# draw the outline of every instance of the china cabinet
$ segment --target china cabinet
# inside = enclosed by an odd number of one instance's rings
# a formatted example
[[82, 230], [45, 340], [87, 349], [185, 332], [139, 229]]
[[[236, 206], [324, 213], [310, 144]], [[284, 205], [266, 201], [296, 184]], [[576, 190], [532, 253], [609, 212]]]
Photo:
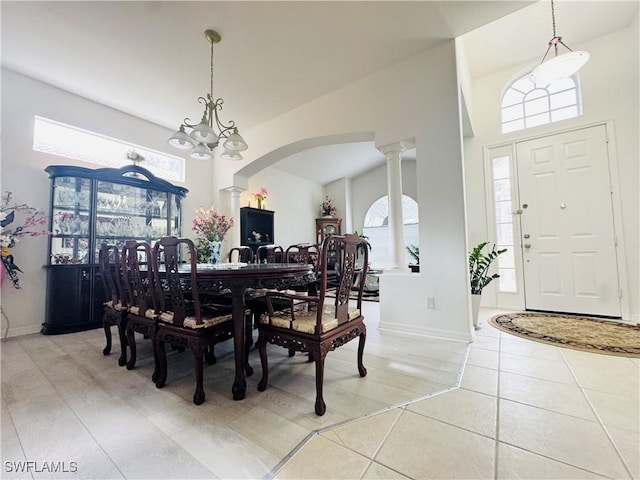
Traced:
[[45, 334], [66, 333], [100, 327], [102, 323], [104, 292], [98, 264], [98, 254], [101, 243], [106, 242], [121, 247], [127, 239], [152, 242], [163, 235], [180, 235], [181, 225], [181, 203], [188, 190], [156, 177], [151, 172], [137, 165], [130, 165], [119, 168], [88, 169], [74, 166], [56, 165], [45, 168], [51, 180], [49, 230], [53, 233], [49, 236], [48, 249], [46, 307], [45, 321], [41, 331]]
[[316, 236], [317, 244], [321, 246], [325, 237], [331, 235], [341, 235], [341, 218], [326, 217], [316, 218]]
[[248, 207], [242, 207], [240, 211], [241, 241], [241, 245], [251, 247], [255, 254], [258, 247], [261, 246], [275, 243], [274, 232], [274, 211], [267, 210]]
[[[317, 243], [320, 247], [326, 237], [332, 235], [341, 235], [341, 218], [325, 217], [320, 218], [316, 218], [316, 237]], [[332, 245], [330, 245], [327, 257], [329, 284], [333, 286], [336, 275], [335, 271], [336, 253], [334, 250]]]

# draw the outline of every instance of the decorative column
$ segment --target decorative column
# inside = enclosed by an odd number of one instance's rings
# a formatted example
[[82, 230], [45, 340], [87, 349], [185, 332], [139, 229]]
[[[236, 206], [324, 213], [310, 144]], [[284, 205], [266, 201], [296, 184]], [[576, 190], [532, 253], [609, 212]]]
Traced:
[[231, 198], [230, 204], [231, 214], [234, 219], [234, 227], [230, 230], [231, 234], [229, 236], [228, 241], [231, 248], [241, 245], [240, 236], [240, 194], [245, 190], [239, 187], [231, 187], [225, 190], [230, 192]]
[[386, 156], [388, 201], [389, 201], [388, 218], [390, 254], [390, 264], [388, 270], [391, 273], [407, 273], [409, 270], [405, 261], [405, 247], [403, 227], [402, 194], [401, 154], [410, 147], [408, 142], [400, 142], [378, 148]]

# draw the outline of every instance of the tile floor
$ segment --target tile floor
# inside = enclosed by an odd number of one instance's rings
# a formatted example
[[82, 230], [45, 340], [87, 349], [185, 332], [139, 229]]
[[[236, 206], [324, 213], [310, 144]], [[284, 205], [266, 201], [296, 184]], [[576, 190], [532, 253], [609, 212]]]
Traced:
[[170, 352], [168, 385], [158, 391], [149, 379], [152, 369], [149, 344], [141, 339], [138, 365], [132, 372], [117, 366], [117, 353], [102, 357], [103, 335], [101, 330], [58, 336], [31, 335], [3, 340], [1, 353], [2, 395], [2, 478], [399, 478], [484, 478], [569, 479], [614, 478], [640, 480], [640, 360], [591, 354], [534, 343], [497, 331], [485, 319], [498, 312], [483, 311], [476, 341], [471, 345], [377, 332], [378, 303], [366, 302], [365, 313], [369, 327], [365, 355], [368, 377], [359, 378], [355, 364], [356, 341], [329, 354], [325, 382], [326, 416], [317, 418], [313, 412], [313, 367], [298, 355], [292, 359], [275, 347], [269, 348], [270, 384], [263, 394], [255, 390], [261, 371], [255, 351], [250, 359], [257, 373], [248, 379], [247, 398], [239, 403], [231, 400], [230, 387], [233, 376], [233, 360], [228, 344], [217, 347], [218, 363], [205, 369], [206, 402], [200, 406], [192, 405], [193, 381], [191, 355]]

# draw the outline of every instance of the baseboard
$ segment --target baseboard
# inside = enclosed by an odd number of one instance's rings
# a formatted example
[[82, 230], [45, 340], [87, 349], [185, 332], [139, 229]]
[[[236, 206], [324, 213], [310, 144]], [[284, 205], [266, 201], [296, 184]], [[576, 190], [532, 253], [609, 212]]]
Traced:
[[4, 327], [2, 333], [2, 338], [8, 338], [37, 333], [41, 331], [42, 326], [38, 324], [39, 325], [31, 325], [15, 327], [9, 325], [9, 327]]
[[447, 340], [466, 343], [472, 341], [471, 332], [467, 335], [457, 332], [453, 332], [446, 330], [424, 327], [413, 324], [403, 324], [395, 322], [390, 323], [379, 320], [378, 329], [382, 331], [433, 338], [441, 340]]

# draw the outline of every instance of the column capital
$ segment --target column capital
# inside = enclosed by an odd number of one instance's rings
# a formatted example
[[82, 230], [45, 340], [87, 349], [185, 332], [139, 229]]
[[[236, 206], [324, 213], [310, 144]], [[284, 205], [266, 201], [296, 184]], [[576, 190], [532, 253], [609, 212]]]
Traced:
[[233, 186], [225, 189], [225, 191], [229, 192], [233, 196], [238, 196], [243, 192], [248, 190], [240, 187]]
[[401, 140], [403, 141], [396, 142], [382, 146], [375, 147], [386, 156], [395, 153], [400, 154], [405, 151], [410, 149], [415, 148], [415, 142], [412, 140]]

